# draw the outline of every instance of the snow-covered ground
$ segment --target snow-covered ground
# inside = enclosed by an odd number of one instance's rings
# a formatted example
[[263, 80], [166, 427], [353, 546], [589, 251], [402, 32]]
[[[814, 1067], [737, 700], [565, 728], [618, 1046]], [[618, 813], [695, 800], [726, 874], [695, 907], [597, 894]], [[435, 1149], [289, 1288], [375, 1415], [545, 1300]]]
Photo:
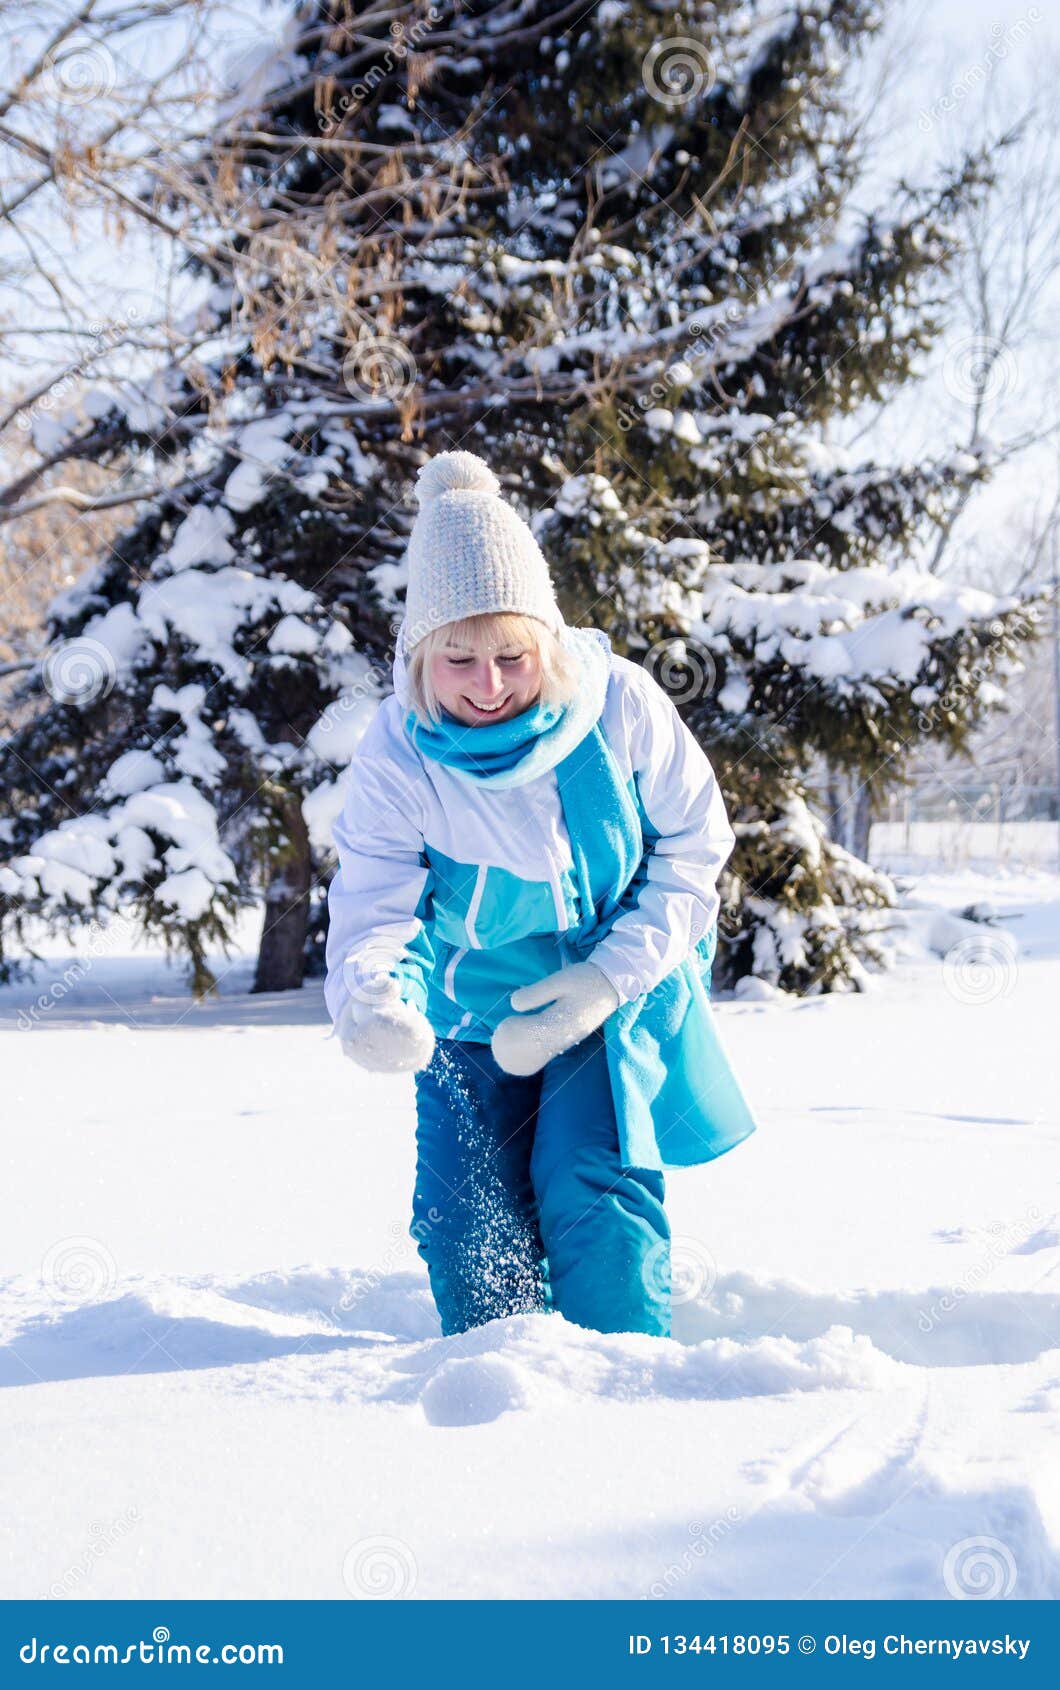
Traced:
[[[0, 991], [0, 1041], [5, 1109], [0, 1276], [0, 1597], [587, 1597], [1060, 1595], [1060, 1127], [1057, 1104], [1060, 878], [922, 878], [914, 890], [922, 905], [991, 902], [1006, 918], [985, 959], [960, 939], [945, 963], [909, 939], [907, 959], [860, 997], [720, 1004], [722, 1029], [760, 1116], [760, 1132], [715, 1164], [666, 1176], [678, 1278], [674, 1340], [592, 1334], [553, 1316], [521, 1316], [443, 1340], [408, 1228], [413, 1168], [412, 1081], [358, 1074], [328, 1042], [320, 989], [268, 999], [248, 996], [250, 960], [233, 961], [219, 1002], [196, 1008], [163, 963], [115, 932], [87, 942], [79, 965], [56, 955], [29, 985]], [[918, 938], [938, 942], [938, 917], [912, 916]]]

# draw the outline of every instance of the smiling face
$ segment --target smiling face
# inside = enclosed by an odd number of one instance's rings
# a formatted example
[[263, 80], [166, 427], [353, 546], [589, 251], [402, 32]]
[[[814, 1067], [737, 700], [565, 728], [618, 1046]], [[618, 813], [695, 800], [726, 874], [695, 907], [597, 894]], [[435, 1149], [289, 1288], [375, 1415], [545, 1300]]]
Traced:
[[525, 642], [499, 641], [488, 628], [475, 629], [472, 623], [471, 630], [441, 641], [428, 657], [431, 683], [439, 704], [454, 718], [471, 727], [516, 716], [535, 702], [541, 689], [542, 669], [539, 652]]

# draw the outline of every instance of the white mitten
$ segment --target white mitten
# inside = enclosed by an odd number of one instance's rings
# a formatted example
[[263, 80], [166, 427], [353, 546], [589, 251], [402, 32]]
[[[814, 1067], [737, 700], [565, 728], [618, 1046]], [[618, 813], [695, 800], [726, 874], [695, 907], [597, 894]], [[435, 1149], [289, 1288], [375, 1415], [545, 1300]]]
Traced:
[[525, 1076], [541, 1070], [550, 1060], [578, 1043], [599, 1027], [618, 1006], [621, 999], [601, 969], [590, 962], [580, 962], [551, 974], [540, 981], [513, 991], [509, 1001], [517, 1011], [536, 1010], [542, 1005], [550, 1005], [533, 1015], [521, 1014], [505, 1018], [492, 1033], [491, 1048], [498, 1065], [508, 1073]]
[[344, 1053], [365, 1070], [375, 1072], [417, 1071], [427, 1067], [434, 1052], [435, 1035], [426, 1017], [414, 1006], [396, 996], [374, 1004], [360, 1003], [350, 1000], [341, 1011], [336, 1027]]

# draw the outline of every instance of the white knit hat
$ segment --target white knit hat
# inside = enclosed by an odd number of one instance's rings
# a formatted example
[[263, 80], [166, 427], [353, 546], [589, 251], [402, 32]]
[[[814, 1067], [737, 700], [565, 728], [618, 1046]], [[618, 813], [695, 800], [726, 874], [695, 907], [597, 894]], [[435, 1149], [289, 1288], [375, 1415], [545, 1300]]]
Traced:
[[515, 612], [534, 616], [559, 636], [565, 628], [546, 561], [528, 525], [502, 497], [499, 480], [485, 460], [466, 450], [442, 452], [420, 467], [417, 479], [419, 506], [407, 546], [408, 577], [401, 643], [409, 652], [427, 633], [467, 616], [493, 612]]

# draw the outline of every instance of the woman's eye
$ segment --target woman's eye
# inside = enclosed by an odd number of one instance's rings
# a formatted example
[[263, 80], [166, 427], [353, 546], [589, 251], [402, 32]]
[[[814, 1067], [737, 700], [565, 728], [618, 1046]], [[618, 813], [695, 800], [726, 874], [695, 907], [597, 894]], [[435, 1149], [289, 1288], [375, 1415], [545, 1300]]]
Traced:
[[502, 664], [505, 663], [512, 664], [521, 661], [524, 654], [522, 652], [516, 656], [502, 656], [499, 660]]

